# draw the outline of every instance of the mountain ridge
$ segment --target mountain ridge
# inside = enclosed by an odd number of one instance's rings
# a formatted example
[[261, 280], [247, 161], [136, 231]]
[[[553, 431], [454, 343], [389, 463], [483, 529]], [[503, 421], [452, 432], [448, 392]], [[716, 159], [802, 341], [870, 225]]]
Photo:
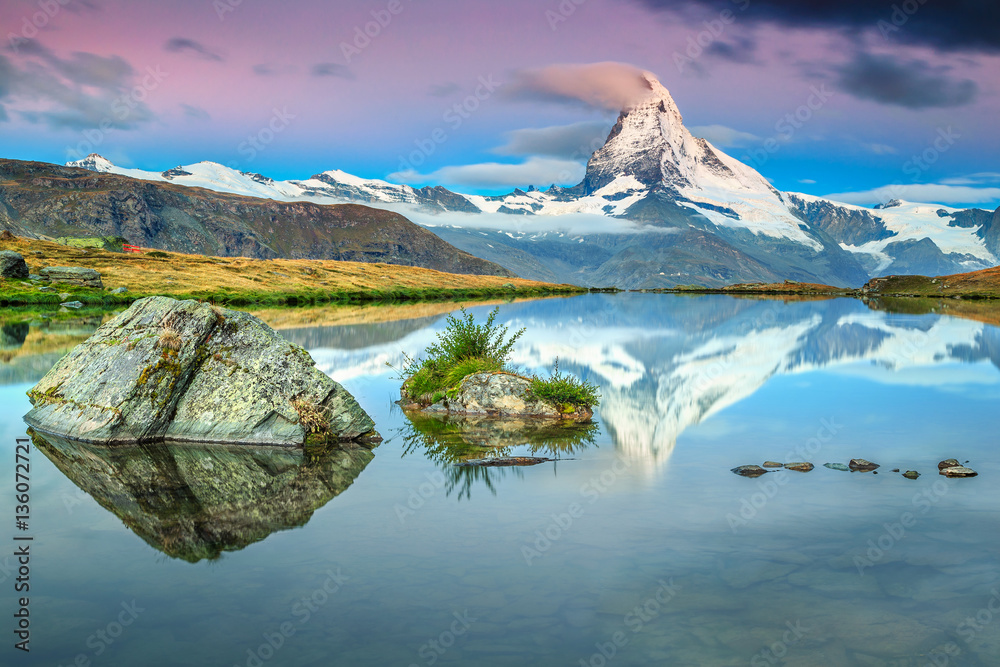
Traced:
[[[937, 205], [893, 201], [874, 209], [849, 205], [811, 195], [778, 191], [757, 171], [689, 132], [671, 95], [653, 75], [646, 72], [644, 93], [622, 110], [604, 145], [591, 155], [583, 180], [574, 187], [529, 188], [498, 196], [459, 194], [437, 185], [420, 188], [353, 176], [335, 168], [302, 180], [279, 181], [205, 161], [156, 173], [120, 168], [96, 154], [68, 165], [94, 170], [287, 201], [354, 202], [400, 210], [412, 210], [426, 217], [420, 224], [461, 249], [535, 279], [577, 280], [578, 284], [599, 285], [610, 279], [623, 288], [669, 287], [674, 278], [711, 287], [736, 282], [790, 279], [857, 287], [873, 277], [895, 273], [958, 273], [1000, 265], [1000, 215], [981, 209], [956, 209]], [[573, 215], [597, 216], [604, 221], [600, 234], [574, 230]], [[663, 236], [670, 233], [696, 237], [699, 255]], [[567, 244], [578, 244], [591, 252], [569, 251]], [[643, 269], [628, 263], [641, 254]], [[568, 253], [579, 258], [569, 263], [559, 258]], [[609, 243], [625, 255], [607, 252]]]

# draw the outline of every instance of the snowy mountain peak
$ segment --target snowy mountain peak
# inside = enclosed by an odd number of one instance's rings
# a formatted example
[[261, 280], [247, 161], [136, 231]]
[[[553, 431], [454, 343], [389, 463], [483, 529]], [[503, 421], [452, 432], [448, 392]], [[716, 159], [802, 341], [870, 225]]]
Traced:
[[116, 168], [113, 163], [97, 153], [90, 153], [87, 157], [80, 160], [67, 162], [65, 166], [87, 169], [91, 171], [106, 173], [114, 171]]

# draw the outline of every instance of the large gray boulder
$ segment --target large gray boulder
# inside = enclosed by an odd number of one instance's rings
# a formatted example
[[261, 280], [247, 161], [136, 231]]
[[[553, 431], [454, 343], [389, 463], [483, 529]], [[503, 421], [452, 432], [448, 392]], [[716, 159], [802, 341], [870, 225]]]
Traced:
[[103, 284], [100, 273], [94, 269], [81, 267], [47, 267], [42, 269], [40, 273], [42, 277], [53, 282], [58, 282], [103, 289]]
[[99, 328], [93, 336], [70, 352], [28, 393], [34, 407], [24, 419], [38, 431], [88, 442], [104, 444], [124, 444], [161, 440], [302, 446], [311, 431], [327, 440], [379, 439], [372, 420], [343, 387], [316, 368], [306, 350], [287, 341], [254, 316], [192, 301], [179, 301], [164, 297], [149, 297], [135, 302], [129, 309]]
[[481, 372], [466, 377], [453, 393], [430, 405], [421, 405], [419, 398], [409, 397], [403, 387], [403, 402], [411, 409], [419, 409], [429, 414], [479, 415], [501, 417], [526, 417], [568, 420], [586, 422], [592, 418], [592, 411], [581, 406], [569, 412], [561, 412], [555, 406], [530, 396], [531, 381], [521, 376], [504, 372]]
[[27, 279], [29, 276], [29, 271], [23, 256], [16, 252], [8, 250], [0, 251], [0, 277], [16, 279]]

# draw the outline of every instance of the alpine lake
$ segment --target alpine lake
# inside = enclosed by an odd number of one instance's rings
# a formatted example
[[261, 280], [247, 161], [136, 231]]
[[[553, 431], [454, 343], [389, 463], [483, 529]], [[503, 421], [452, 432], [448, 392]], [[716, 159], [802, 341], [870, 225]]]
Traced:
[[[159, 666], [369, 665], [586, 666], [671, 665], [923, 666], [1000, 665], [1000, 339], [996, 310], [901, 303], [877, 309], [854, 299], [794, 300], [623, 293], [466, 305], [480, 322], [498, 304], [500, 322], [526, 330], [512, 357], [523, 373], [547, 375], [553, 366], [599, 385], [602, 397], [591, 427], [514, 429], [489, 420], [410, 420], [397, 405], [404, 354], [416, 355], [436, 339], [455, 303], [265, 311], [254, 313], [311, 353], [319, 368], [344, 385], [372, 416], [385, 440], [377, 446], [311, 449], [161, 445], [105, 448], [35, 435], [30, 450], [30, 525], [15, 529], [15, 445], [26, 436], [27, 389], [114, 313], [84, 312], [48, 317], [4, 311], [0, 357], [0, 441], [6, 453], [0, 505], [9, 523], [0, 568], [5, 593], [4, 664]], [[813, 471], [776, 470], [754, 479], [734, 475], [732, 467], [769, 461], [815, 463]], [[456, 466], [456, 462], [498, 454], [556, 459], [528, 467]], [[15, 650], [17, 598], [30, 598], [30, 654]], [[30, 592], [14, 593], [19, 567], [14, 550], [30, 543]], [[955, 480], [938, 474], [938, 461], [954, 457], [980, 475]], [[881, 464], [875, 472], [850, 472], [823, 466], [857, 458]]]

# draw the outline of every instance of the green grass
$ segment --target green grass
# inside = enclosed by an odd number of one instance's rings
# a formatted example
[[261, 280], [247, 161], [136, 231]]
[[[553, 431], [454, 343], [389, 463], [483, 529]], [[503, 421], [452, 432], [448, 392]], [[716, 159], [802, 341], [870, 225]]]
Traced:
[[581, 406], [590, 407], [598, 405], [600, 400], [598, 387], [594, 384], [560, 372], [557, 359], [552, 376], [545, 379], [532, 377], [530, 392], [533, 396], [556, 407], [563, 412], [573, 412], [575, 408]]
[[[473, 315], [461, 308], [459, 317], [448, 315], [446, 329], [439, 333], [437, 342], [427, 347], [423, 359], [407, 358], [400, 375], [405, 393], [418, 402], [435, 403], [456, 390], [466, 378], [473, 374], [485, 372], [493, 373], [502, 372], [516, 374], [509, 360], [514, 344], [526, 332], [523, 328], [508, 336], [508, 327], [495, 323], [499, 308], [493, 308], [484, 324], [476, 324]], [[594, 384], [560, 372], [557, 361], [552, 376], [545, 379], [531, 377], [530, 395], [565, 413], [571, 413], [578, 407], [592, 407], [599, 403], [598, 388]]]
[[[23, 306], [45, 304], [57, 305], [66, 300], [59, 297], [59, 293], [71, 293], [71, 299], [91, 305], [128, 305], [142, 297], [161, 295], [181, 300], [190, 299], [228, 306], [296, 306], [334, 304], [379, 303], [396, 303], [422, 301], [437, 301], [540, 296], [563, 293], [563, 290], [520, 288], [513, 294], [507, 289], [489, 287], [461, 289], [435, 288], [397, 288], [382, 290], [361, 289], [349, 290], [326, 290], [318, 288], [304, 288], [292, 291], [274, 291], [224, 288], [184, 291], [136, 291], [123, 294], [112, 294], [105, 290], [73, 286], [66, 284], [52, 284], [55, 292], [39, 292], [36, 287], [21, 286], [19, 281], [7, 281], [0, 285], [0, 306]], [[574, 289], [564, 293], [575, 293]]]
[[473, 315], [460, 308], [461, 317], [448, 314], [445, 330], [438, 333], [438, 341], [427, 347], [423, 359], [407, 359], [401, 374], [407, 392], [414, 397], [431, 395], [432, 403], [459, 386], [464, 379], [470, 375], [482, 372], [499, 372], [509, 370], [509, 355], [515, 343], [524, 333], [523, 328], [508, 337], [508, 327], [495, 324], [498, 308], [492, 310], [484, 324], [476, 324]]

